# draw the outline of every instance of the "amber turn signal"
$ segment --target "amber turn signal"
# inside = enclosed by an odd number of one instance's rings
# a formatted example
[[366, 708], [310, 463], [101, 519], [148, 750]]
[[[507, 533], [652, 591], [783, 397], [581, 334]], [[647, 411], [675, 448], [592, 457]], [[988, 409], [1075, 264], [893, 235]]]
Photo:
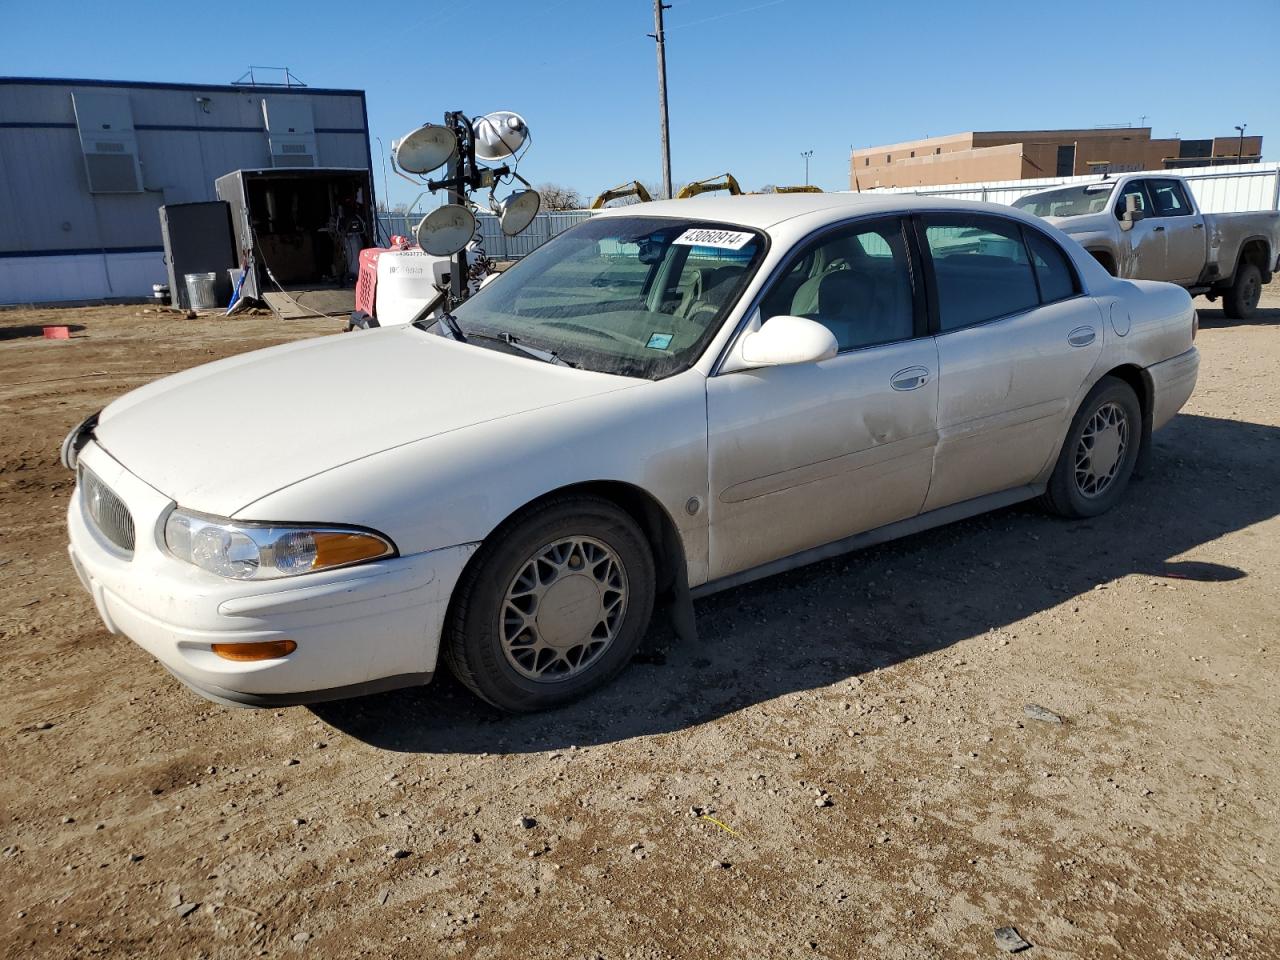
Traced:
[[215, 654], [224, 659], [232, 661], [258, 661], [283, 658], [289, 655], [296, 649], [297, 645], [293, 640], [283, 639], [271, 641], [240, 643], [214, 643], [211, 648]]
[[389, 555], [392, 551], [386, 542], [376, 537], [357, 533], [333, 532], [317, 532], [312, 534], [316, 552], [314, 568], [318, 569], [336, 566], [341, 566]]

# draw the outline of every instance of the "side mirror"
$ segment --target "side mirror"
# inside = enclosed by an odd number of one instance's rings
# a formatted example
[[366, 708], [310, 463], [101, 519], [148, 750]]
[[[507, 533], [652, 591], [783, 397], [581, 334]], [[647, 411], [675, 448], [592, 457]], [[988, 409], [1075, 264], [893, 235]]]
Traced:
[[1125, 197], [1125, 207], [1120, 216], [1120, 222], [1122, 230], [1130, 230], [1135, 223], [1146, 217], [1146, 211], [1138, 206], [1139, 198], [1132, 194]]
[[780, 315], [767, 320], [758, 331], [747, 334], [742, 340], [738, 351], [741, 362], [735, 365], [736, 369], [790, 365], [815, 362], [832, 358], [838, 353], [838, 341], [829, 329], [816, 321], [796, 316]]

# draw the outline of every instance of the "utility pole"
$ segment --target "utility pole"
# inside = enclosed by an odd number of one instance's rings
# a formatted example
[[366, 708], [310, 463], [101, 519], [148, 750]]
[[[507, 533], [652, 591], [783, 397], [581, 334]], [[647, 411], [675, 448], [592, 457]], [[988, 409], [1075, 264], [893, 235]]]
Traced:
[[670, 8], [670, 4], [663, 4], [661, 0], [654, 0], [654, 11], [655, 33], [649, 35], [656, 41], [659, 103], [660, 107], [660, 130], [662, 157], [663, 183], [663, 197], [669, 200], [672, 196], [672, 184], [669, 133], [669, 121], [666, 86], [665, 37], [663, 18], [663, 11]]
[[1236, 125], [1235, 128], [1239, 133], [1237, 157], [1237, 162], [1242, 164], [1243, 150], [1243, 140], [1245, 129], [1247, 128], [1247, 124]]
[[814, 151], [811, 149], [801, 153], [805, 163], [805, 185], [809, 186], [809, 163], [810, 159], [813, 155]]

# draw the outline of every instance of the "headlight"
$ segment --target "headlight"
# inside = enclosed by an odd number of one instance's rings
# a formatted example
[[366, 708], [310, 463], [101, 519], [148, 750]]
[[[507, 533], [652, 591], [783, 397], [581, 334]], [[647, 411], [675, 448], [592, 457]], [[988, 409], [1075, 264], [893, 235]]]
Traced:
[[167, 517], [164, 534], [166, 546], [172, 555], [220, 576], [246, 580], [269, 579], [352, 565], [395, 555], [397, 551], [391, 540], [373, 532], [339, 527], [306, 527], [225, 520], [175, 509]]

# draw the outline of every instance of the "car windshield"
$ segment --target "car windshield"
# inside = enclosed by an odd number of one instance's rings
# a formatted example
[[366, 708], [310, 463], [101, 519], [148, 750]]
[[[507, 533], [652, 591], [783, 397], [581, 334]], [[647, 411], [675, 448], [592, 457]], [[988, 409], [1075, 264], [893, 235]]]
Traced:
[[1073, 217], [1106, 211], [1113, 184], [1094, 184], [1069, 187], [1026, 196], [1012, 203], [1015, 208], [1042, 217]]
[[765, 251], [765, 237], [758, 231], [724, 223], [646, 216], [608, 216], [590, 220], [550, 240], [458, 307], [453, 314], [467, 337], [480, 346], [490, 346], [512, 337], [520, 346], [554, 353], [558, 359], [585, 369], [655, 380], [685, 370], [697, 359], [745, 287]]

